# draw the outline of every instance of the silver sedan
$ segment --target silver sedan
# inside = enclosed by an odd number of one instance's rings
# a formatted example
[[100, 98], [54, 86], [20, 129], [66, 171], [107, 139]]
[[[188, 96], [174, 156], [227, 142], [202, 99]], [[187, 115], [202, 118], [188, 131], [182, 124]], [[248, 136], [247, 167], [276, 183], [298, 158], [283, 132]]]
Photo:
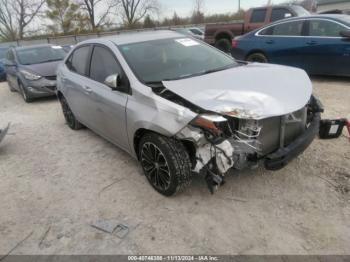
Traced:
[[171, 196], [189, 185], [193, 174], [202, 175], [207, 183], [211, 193], [222, 184], [226, 173], [231, 169], [245, 169], [263, 163], [267, 169], [274, 170], [281, 168], [307, 148], [319, 131], [321, 107], [320, 103], [312, 94], [312, 87], [310, 79], [304, 71], [295, 68], [266, 64], [242, 63], [206, 44], [173, 31], [151, 31], [153, 32], [133, 33], [82, 42], [73, 48], [58, 70], [57, 79], [57, 92], [67, 124], [74, 130], [87, 127], [126, 151], [139, 160], [148, 180], [155, 190], [166, 196]]

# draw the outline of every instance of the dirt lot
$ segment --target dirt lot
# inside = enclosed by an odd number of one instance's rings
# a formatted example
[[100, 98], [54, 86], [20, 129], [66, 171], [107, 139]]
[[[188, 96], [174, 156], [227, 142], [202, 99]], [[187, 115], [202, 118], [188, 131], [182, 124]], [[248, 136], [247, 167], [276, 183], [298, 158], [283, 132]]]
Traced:
[[[119, 149], [88, 130], [72, 131], [65, 125], [59, 104], [55, 99], [45, 99], [26, 105], [18, 93], [9, 93], [6, 83], [0, 83], [0, 127], [4, 127], [8, 121], [12, 123], [10, 133], [0, 145], [0, 254], [5, 254], [24, 238], [29, 237], [14, 250], [14, 254], [201, 254], [350, 254], [350, 143], [344, 134], [340, 139], [331, 141], [316, 140], [306, 152], [283, 170], [276, 172], [269, 172], [261, 169], [239, 173], [235, 172], [227, 178], [227, 183], [214, 195], [209, 194], [203, 179], [195, 178], [191, 186], [183, 193], [173, 198], [164, 198], [149, 186], [137, 162]], [[335, 78], [314, 78], [315, 92], [322, 100], [327, 110], [323, 117], [350, 117], [350, 80]], [[89, 225], [99, 219], [117, 219], [131, 226], [130, 232], [124, 240], [97, 230]]]

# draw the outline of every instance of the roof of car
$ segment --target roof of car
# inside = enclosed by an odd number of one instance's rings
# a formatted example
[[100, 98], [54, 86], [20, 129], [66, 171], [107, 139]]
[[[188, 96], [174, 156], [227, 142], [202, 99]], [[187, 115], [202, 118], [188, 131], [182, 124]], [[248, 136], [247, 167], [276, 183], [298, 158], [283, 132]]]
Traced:
[[22, 50], [35, 48], [46, 47], [55, 46], [51, 44], [39, 44], [37, 45], [24, 46], [14, 47], [15, 50]]
[[[184, 37], [184, 35], [172, 30], [150, 30], [152, 31], [131, 32], [123, 33], [116, 35], [103, 37], [99, 38], [100, 42], [102, 40], [108, 40], [113, 42], [117, 45], [120, 45], [134, 43], [150, 41], [155, 40], [166, 39], [171, 38]], [[86, 43], [93, 42], [97, 40], [95, 39], [96, 40], [91, 40], [83, 41]]]
[[314, 14], [316, 15], [305, 16], [288, 18], [276, 21], [272, 23], [265, 26], [264, 27], [264, 28], [272, 25], [281, 23], [282, 22], [294, 21], [301, 20], [309, 19], [318, 18], [330, 19], [340, 21], [344, 23], [348, 24], [345, 20], [344, 18], [349, 19], [349, 15], [343, 14]]
[[301, 17], [297, 17], [289, 18], [287, 19], [294, 20], [302, 19], [315, 18], [327, 18], [339, 20], [340, 19], [348, 17], [348, 15], [344, 14], [316, 14], [314, 15], [307, 16]]

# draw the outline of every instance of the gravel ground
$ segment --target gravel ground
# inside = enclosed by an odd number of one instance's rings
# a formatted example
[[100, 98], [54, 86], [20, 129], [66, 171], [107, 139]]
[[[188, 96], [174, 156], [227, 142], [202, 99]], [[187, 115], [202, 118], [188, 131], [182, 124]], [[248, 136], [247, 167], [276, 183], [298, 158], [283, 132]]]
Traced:
[[[192, 184], [184, 193], [172, 198], [164, 198], [149, 186], [137, 162], [119, 149], [88, 130], [72, 131], [65, 125], [59, 104], [55, 99], [43, 99], [30, 104], [25, 104], [18, 93], [10, 93], [6, 83], [0, 83], [0, 127], [5, 127], [8, 121], [12, 123], [9, 134], [0, 145], [0, 254], [6, 254], [21, 241], [26, 238], [12, 253], [17, 254], [204, 254], [350, 254], [350, 144], [345, 133], [340, 139], [329, 141], [316, 140], [305, 153], [280, 172], [271, 172], [260, 169], [231, 174], [227, 178], [227, 183], [214, 195], [209, 194], [203, 179], [195, 178]], [[349, 80], [337, 78], [314, 78], [315, 92], [322, 100], [326, 108], [325, 117], [350, 117], [350, 99]], [[130, 233], [123, 239], [97, 230], [89, 225], [99, 219], [115, 219], [130, 224]]]

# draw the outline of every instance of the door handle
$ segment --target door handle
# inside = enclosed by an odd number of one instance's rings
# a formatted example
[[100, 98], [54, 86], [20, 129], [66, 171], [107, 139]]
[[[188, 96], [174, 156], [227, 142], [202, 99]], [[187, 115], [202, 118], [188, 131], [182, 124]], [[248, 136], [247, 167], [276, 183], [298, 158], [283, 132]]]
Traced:
[[274, 44], [276, 42], [273, 40], [267, 40], [266, 43], [269, 44]]
[[318, 42], [313, 40], [308, 42], [307, 41], [307, 45], [316, 45], [317, 43]]
[[91, 94], [93, 91], [90, 87], [86, 86], [83, 87], [85, 93], [87, 94]]

